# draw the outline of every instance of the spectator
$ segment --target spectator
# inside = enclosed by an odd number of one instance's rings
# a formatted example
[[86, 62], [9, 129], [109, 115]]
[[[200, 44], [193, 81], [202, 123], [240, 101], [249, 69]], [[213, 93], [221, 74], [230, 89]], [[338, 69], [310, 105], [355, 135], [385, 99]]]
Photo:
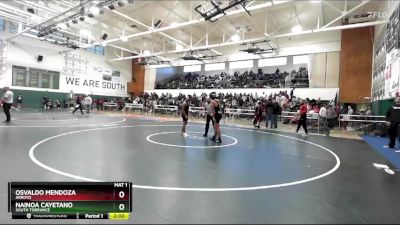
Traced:
[[279, 103], [280, 107], [284, 107], [286, 104], [288, 99], [283, 92], [279, 98]]
[[[155, 89], [207, 89], [216, 88], [220, 89], [227, 88], [268, 88], [291, 87], [308, 87], [309, 83], [308, 74], [308, 70], [304, 67], [300, 67], [298, 71], [294, 70], [289, 72], [285, 71], [281, 72], [278, 68], [274, 73], [264, 73], [260, 68], [256, 73], [252, 71], [246, 71], [242, 73], [236, 71], [232, 74], [228, 74], [224, 72], [213, 75], [207, 75], [191, 72], [186, 74], [182, 74], [166, 81], [158, 82]], [[289, 95], [286, 94], [286, 98], [289, 99]], [[290, 97], [293, 95], [292, 92]]]
[[331, 129], [333, 128], [334, 124], [334, 120], [336, 117], [336, 113], [332, 106], [333, 105], [329, 105], [327, 110], [326, 111], [326, 118], [328, 123], [328, 127]]
[[86, 112], [86, 115], [89, 115], [92, 107], [92, 98], [88, 95], [87, 94], [84, 100]]
[[372, 114], [372, 112], [370, 108], [368, 107], [365, 113], [366, 116], [371, 116]]
[[100, 99], [97, 99], [96, 103], [97, 109], [98, 111], [102, 111], [104, 106], [104, 100], [102, 98], [98, 98]]
[[295, 88], [293, 88], [290, 93], [290, 98], [291, 102], [294, 96], [294, 92]]
[[260, 124], [262, 121], [263, 110], [262, 103], [263, 102], [259, 101], [258, 100], [257, 105], [255, 108], [254, 122], [253, 123], [254, 127], [259, 128], [260, 128]]
[[[113, 99], [115, 100], [113, 101], [117, 103], [117, 110], [120, 111], [124, 108], [125, 104], [124, 100], [122, 98], [118, 98], [118, 100]], [[147, 109], [148, 107], [148, 103], [145, 107]]]
[[13, 102], [13, 98], [14, 94], [13, 93], [10, 89], [10, 88], [6, 86], [2, 88], [4, 92], [0, 102], [2, 102], [1, 103], [3, 107], [4, 112], [6, 116], [6, 120], [4, 122], [8, 123], [12, 121], [11, 120], [10, 110], [12, 106]]
[[309, 104], [304, 103], [304, 102], [302, 99], [300, 102], [300, 106], [299, 115], [300, 117], [298, 121], [298, 125], [296, 130], [296, 134], [298, 132], [301, 126], [302, 126], [305, 132], [305, 135], [308, 135], [307, 124], [307, 111], [308, 113], [307, 106]]
[[[385, 147], [388, 147], [394, 150], [396, 139], [396, 138], [398, 135], [398, 131], [400, 123], [400, 97], [396, 97], [395, 100], [395, 104], [388, 109], [386, 115], [387, 126], [389, 127], [388, 131], [389, 137], [389, 145]], [[400, 143], [400, 138], [399, 141]]]
[[321, 124], [323, 128], [327, 127], [327, 108], [326, 110], [325, 106], [322, 106], [319, 111], [320, 120], [320, 124]]
[[268, 124], [270, 120], [271, 122], [270, 126], [272, 129], [274, 124], [272, 116], [273, 110], [273, 101], [272, 99], [268, 99], [268, 100], [266, 104], [266, 110], [265, 108], [266, 114], [266, 128], [268, 128]]
[[271, 128], [272, 128], [276, 129], [277, 127], [278, 115], [279, 115], [281, 110], [281, 106], [279, 105], [277, 101], [273, 101], [272, 104], [272, 111]]
[[57, 100], [59, 99], [55, 100], [55, 105], [58, 110], [62, 109], [61, 108], [61, 104], [59, 100]]
[[314, 105], [312, 111], [317, 114], [319, 114], [320, 109], [318, 105]]
[[22, 108], [22, 106], [23, 98], [21, 94], [18, 94], [17, 99], [17, 108], [20, 108], [18, 109]]
[[81, 113], [83, 115], [84, 115], [82, 107], [84, 107], [81, 105], [83, 105], [81, 96], [77, 96], [76, 99], [76, 103], [74, 111], [71, 113], [74, 114], [79, 108]]
[[[349, 104], [348, 109], [347, 115], [348, 115], [347, 119], [350, 120], [353, 118], [350, 116], [354, 114], [354, 111], [350, 105]], [[350, 122], [348, 122], [347, 125], [348, 130], [351, 130], [352, 128], [352, 123]]]
[[48, 96], [44, 96], [42, 99], [43, 108], [46, 109], [48, 109], [48, 104], [49, 100]]
[[46, 105], [46, 109], [48, 109], [52, 110], [54, 105], [52, 100], [49, 98]]

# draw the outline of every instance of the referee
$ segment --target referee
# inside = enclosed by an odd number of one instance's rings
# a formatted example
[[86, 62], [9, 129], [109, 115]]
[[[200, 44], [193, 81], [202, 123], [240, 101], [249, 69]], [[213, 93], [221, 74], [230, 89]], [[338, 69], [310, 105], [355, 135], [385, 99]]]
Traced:
[[207, 114], [206, 119], [205, 133], [204, 133], [203, 137], [207, 137], [208, 135], [210, 120], [212, 123], [214, 128], [214, 120], [212, 118], [211, 100], [210, 98], [207, 98], [204, 104], [204, 107]]
[[[394, 149], [396, 140], [396, 136], [398, 136], [398, 127], [400, 123], [400, 97], [396, 97], [395, 100], [395, 104], [389, 108], [386, 114], [386, 119], [388, 127], [389, 143], [388, 147]], [[400, 143], [400, 138], [399, 141]]]
[[4, 112], [6, 116], [6, 120], [4, 122], [8, 123], [12, 121], [11, 120], [10, 110], [12, 106], [13, 102], [13, 98], [14, 94], [13, 93], [8, 86], [4, 86], [6, 87], [3, 87], [4, 93], [1, 99], [1, 102], [3, 106]]

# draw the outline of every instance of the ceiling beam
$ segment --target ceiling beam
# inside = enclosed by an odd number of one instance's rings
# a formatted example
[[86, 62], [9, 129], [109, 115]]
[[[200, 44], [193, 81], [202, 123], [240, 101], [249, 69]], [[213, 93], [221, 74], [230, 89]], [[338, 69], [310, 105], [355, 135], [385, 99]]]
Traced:
[[[182, 20], [184, 21], [185, 19], [183, 16], [178, 13], [175, 12], [175, 8], [181, 4], [181, 2], [178, 2], [180, 3], [176, 5], [171, 9], [170, 9], [166, 6], [165, 5], [163, 1], [162, 0], [159, 4], [165, 9], [171, 12], [168, 15], [162, 19], [166, 20], [171, 14], [171, 13], [177, 17], [178, 17]], [[190, 35], [185, 32], [181, 31], [184, 34], [188, 36], [190, 36], [190, 38], [193, 38], [193, 36], [191, 33]], [[198, 39], [197, 36], [196, 38]]]
[[329, 27], [331, 25], [344, 17], [349, 14], [353, 12], [359, 8], [364, 6], [365, 5], [371, 1], [369, 0], [365, 0], [358, 5], [351, 9], [352, 10], [342, 12], [342, 14], [338, 17], [322, 27], [323, 28]]
[[[148, 35], [155, 33], [159, 33], [164, 31], [176, 29], [201, 23], [207, 22], [204, 18], [200, 18], [200, 19], [193, 20], [181, 23], [175, 25], [171, 25], [166, 27], [155, 29], [143, 32], [130, 35], [127, 36], [127, 38], [138, 37]], [[251, 6], [246, 9], [249, 11], [253, 11], [273, 6], [275, 5], [269, 1], [257, 5]], [[239, 14], [244, 13], [247, 11], [243, 9], [239, 9], [232, 11], [226, 12], [226, 16], [230, 16]], [[120, 41], [119, 37], [114, 39], [108, 40], [105, 42], [110, 43]], [[286, 4], [290, 2], [293, 2], [291, 1], [293, 0], [285, 2], [280, 4]]]
[[323, 7], [324, 8], [322, 3], [320, 3], [320, 7], [319, 14], [320, 12], [318, 19], [318, 24], [317, 28], [319, 29], [320, 27], [324, 25], [324, 20], [325, 22], [324, 17], [324, 11]]
[[[89, 0], [85, 0], [87, 1], [82, 1], [81, 4], [78, 5], [68, 9], [63, 12], [52, 17], [43, 21], [42, 21], [34, 27], [29, 27], [26, 29], [6, 39], [8, 41], [9, 41], [37, 27], [42, 25], [59, 17], [66, 14], [67, 13], [77, 9], [89, 2], [91, 1]], [[0, 3], [0, 7], [1, 6], [4, 4]], [[44, 18], [39, 17], [42, 19]]]
[[19, 17], [11, 14], [9, 14], [6, 12], [0, 11], [0, 16], [1, 16], [8, 20], [13, 20], [11, 21], [16, 22], [25, 23], [26, 21], [26, 19], [24, 18]]
[[139, 54], [139, 52], [125, 48], [118, 46], [110, 44], [109, 46], [115, 48], [129, 52], [135, 54]]
[[361, 23], [353, 24], [342, 25], [333, 27], [329, 27], [325, 28], [317, 29], [306, 30], [298, 33], [289, 33], [274, 35], [266, 35], [265, 37], [269, 39], [273, 39], [285, 37], [296, 36], [307, 34], [317, 33], [330, 31], [341, 30], [357, 28], [370, 26], [374, 26], [387, 23], [389, 21], [387, 20], [383, 20], [381, 21], [377, 21]]
[[[112, 12], [116, 13], [116, 14], [121, 16], [129, 20], [145, 27], [146, 28], [150, 30], [154, 30], [153, 28], [148, 26], [143, 23], [124, 14], [120, 12], [113, 10]], [[171, 40], [175, 41], [175, 42], [180, 44], [184, 46], [184, 47], [191, 48], [189, 45], [171, 36], [164, 33], [165, 32], [160, 32], [160, 34]], [[213, 49], [210, 50], [219, 55], [221, 55], [223, 54]]]
[[179, 14], [175, 12], [175, 10], [181, 3], [182, 2], [177, 2], [177, 4], [173, 5], [171, 9], [166, 6], [165, 5], [163, 1], [160, 1], [158, 4], [162, 6], [165, 9], [169, 11], [169, 12], [166, 16], [162, 17], [164, 21], [167, 21], [168, 19], [171, 15], [175, 15], [175, 16], [180, 18], [181, 20], [185, 20], [185, 18]]
[[[246, 40], [235, 42], [228, 42], [216, 44], [201, 46], [195, 48], [170, 51], [167, 53], [177, 53], [184, 52], [192, 50], [199, 50], [211, 48], [215, 48], [234, 45], [244, 44], [267, 39], [275, 39], [285, 37], [296, 36], [300, 35], [317, 33], [331, 31], [349, 29], [357, 28], [361, 27], [374, 26], [382, 24], [386, 24], [389, 20], [384, 20], [380, 21], [368, 22], [363, 23], [343, 25], [334, 27], [325, 28], [310, 30], [303, 31], [299, 33], [288, 33], [276, 35], [265, 35], [264, 37], [248, 39]], [[136, 58], [155, 56], [165, 54], [164, 52], [160, 52], [149, 55], [144, 56], [144, 55], [133, 56], [122, 58], [118, 58], [112, 59], [109, 61], [118, 61], [131, 59]]]
[[35, 7], [43, 11], [44, 11], [54, 14], [58, 13], [61, 11], [51, 9], [48, 7], [43, 6], [39, 4], [33, 3], [35, 2], [30, 1], [16, 0], [18, 1], [14, 1], [16, 2], [23, 5], [28, 6], [28, 7], [31, 6]]
[[[150, 31], [154, 30], [155, 29], [137, 20], [122, 13], [115, 10], [110, 10], [106, 7], [105, 6], [103, 7], [114, 13], [131, 21], [143, 27], [144, 27]], [[187, 44], [162, 32], [160, 32], [160, 34], [170, 39], [183, 45], [188, 46]], [[105, 41], [105, 43], [110, 43], [109, 41]]]
[[346, 11], [342, 11], [329, 2], [327, 1], [321, 1], [321, 3], [325, 4], [336, 11], [340, 14], [341, 14]]
[[6, 11], [10, 12], [11, 13], [15, 13], [15, 14], [20, 16], [23, 15], [30, 18], [34, 17], [39, 18], [40, 18], [40, 17], [34, 14], [32, 14], [30, 13], [17, 8], [15, 8], [7, 4], [3, 3], [0, 2], [0, 9]]
[[[4, 12], [4, 13], [0, 11], [0, 15], [1, 15], [8, 18], [9, 19], [18, 22], [25, 23], [28, 25], [32, 23], [27, 20], [30, 18], [26, 18], [18, 17], [15, 15], [8, 14]], [[140, 54], [138, 52], [125, 48], [115, 45], [110, 45], [110, 47], [111, 47], [122, 50], [132, 53], [136, 54]], [[80, 35], [69, 31], [67, 30], [59, 30], [60, 32], [72, 35], [78, 37], [80, 37]], [[33, 26], [38, 26], [41, 24], [45, 23], [44, 18], [37, 16], [37, 17], [41, 19], [39, 20], [44, 22], [34, 24], [33, 22], [32, 25]], [[18, 11], [19, 10], [15, 11], [15, 9], [11, 9], [7, 7], [3, 7], [2, 9], [8, 9], [8, 11], [14, 12], [20, 12]], [[23, 16], [26, 14], [22, 13], [21, 13], [20, 16], [22, 15]], [[95, 42], [95, 43], [100, 44], [99, 42]], [[22, 2], [19, 4], [23, 4]], [[77, 5], [73, 6], [76, 7]], [[70, 10], [69, 8], [67, 11]], [[69, 51], [64, 51], [67, 52]]]

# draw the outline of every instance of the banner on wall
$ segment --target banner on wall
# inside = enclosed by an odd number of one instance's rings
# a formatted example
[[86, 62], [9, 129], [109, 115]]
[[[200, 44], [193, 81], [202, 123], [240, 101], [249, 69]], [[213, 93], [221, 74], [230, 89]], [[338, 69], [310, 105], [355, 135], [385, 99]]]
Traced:
[[119, 82], [115, 82], [97, 79], [89, 78], [72, 77], [68, 76], [63, 76], [64, 79], [63, 79], [66, 86], [70, 87], [71, 90], [77, 90], [82, 89], [80, 90], [85, 91], [89, 90], [93, 92], [94, 91], [102, 91], [102, 92], [106, 91], [126, 92], [126, 84], [121, 83]]
[[[119, 71], [114, 71], [111, 69], [105, 68], [98, 66], [87, 67], [87, 73], [83, 74], [74, 74], [64, 73], [60, 78], [60, 89], [67, 91], [72, 91], [75, 93], [89, 94], [110, 95], [115, 95], [126, 96], [127, 92], [127, 82], [123, 80]], [[76, 71], [73, 68], [72, 71]]]
[[388, 53], [386, 58], [385, 87], [385, 98], [393, 98], [399, 90], [399, 80], [400, 64], [399, 51], [398, 49], [394, 49]]
[[7, 73], [7, 42], [2, 40], [0, 40], [0, 87], [6, 86], [4, 81]]
[[63, 90], [71, 91], [71, 90], [75, 93], [89, 94], [110, 95], [126, 95], [127, 91], [127, 83], [120, 79], [120, 80], [116, 79], [112, 79], [112, 72], [109, 77], [108, 73], [102, 73], [101, 76], [88, 76], [84, 77], [72, 76], [60, 76], [60, 88]]

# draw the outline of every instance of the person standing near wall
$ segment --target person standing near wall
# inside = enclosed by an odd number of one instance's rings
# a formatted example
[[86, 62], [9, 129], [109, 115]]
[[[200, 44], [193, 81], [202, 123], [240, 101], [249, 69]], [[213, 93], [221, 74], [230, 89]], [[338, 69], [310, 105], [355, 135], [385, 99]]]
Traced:
[[23, 108], [22, 107], [23, 98], [21, 94], [18, 94], [17, 99], [17, 108], [19, 109]]
[[[400, 97], [396, 97], [395, 100], [395, 104], [389, 108], [386, 114], [386, 122], [388, 127], [389, 143], [388, 147], [394, 149], [396, 140], [396, 136], [398, 136], [398, 127], [400, 124]], [[400, 138], [399, 141], [400, 143]]]
[[271, 128], [277, 129], [275, 128], [277, 128], [278, 120], [278, 116], [281, 112], [282, 107], [280, 105], [277, 101], [273, 100], [272, 105], [271, 123]]
[[[349, 105], [348, 107], [347, 118], [348, 120], [352, 120], [351, 114], [352, 115], [354, 114], [354, 112], [353, 108]], [[347, 126], [347, 130], [352, 130], [352, 123], [350, 122], [348, 122]]]
[[47, 95], [43, 97], [42, 100], [43, 107], [45, 110], [48, 109], [48, 105], [49, 99]]
[[83, 111], [82, 110], [82, 101], [81, 96], [76, 96], [76, 105], [74, 111], [71, 113], [74, 114], [79, 108], [80, 110], [82, 115], [84, 115]]
[[257, 105], [255, 108], [255, 111], [253, 124], [255, 128], [260, 128], [260, 125], [262, 121], [263, 113], [263, 108], [262, 103], [263, 102], [259, 101], [258, 100]]
[[294, 89], [294, 86], [292, 90], [291, 88], [290, 95], [290, 101], [292, 101], [294, 94], [295, 87]]
[[181, 114], [183, 123], [182, 125], [181, 132], [184, 137], [186, 137], [189, 135], [186, 132], [186, 126], [188, 122], [189, 108], [189, 104], [187, 100], [185, 99], [180, 106], [181, 110]]
[[334, 120], [336, 117], [336, 113], [332, 106], [333, 105], [329, 105], [327, 110], [326, 111], [327, 125], [329, 129], [332, 129], [334, 125]]
[[323, 104], [319, 111], [320, 123], [321, 126], [324, 130], [327, 126], [327, 110], [325, 106]]
[[273, 105], [272, 98], [269, 98], [266, 104], [265, 110], [266, 112], [266, 128], [268, 128], [268, 124], [270, 120], [271, 122], [271, 123], [270, 127], [273, 128], [272, 113], [273, 109]]
[[12, 121], [11, 120], [10, 110], [13, 103], [13, 99], [14, 95], [10, 88], [6, 86], [6, 87], [3, 88], [4, 92], [2, 97], [1, 102], [3, 106], [4, 112], [6, 116], [6, 120], [4, 122], [8, 123]]
[[57, 98], [55, 101], [55, 105], [58, 111], [59, 110], [61, 109], [61, 104], [59, 100]]
[[307, 114], [308, 110], [307, 108], [307, 104], [305, 104], [303, 100], [300, 100], [300, 108], [299, 113], [300, 117], [298, 121], [298, 125], [297, 128], [296, 133], [298, 132], [301, 126], [302, 126], [305, 132], [305, 135], [308, 135], [307, 124]]
[[86, 113], [88, 116], [91, 110], [92, 104], [92, 102], [93, 102], [91, 97], [88, 95], [86, 95], [84, 102], [85, 100], [85, 105]]

